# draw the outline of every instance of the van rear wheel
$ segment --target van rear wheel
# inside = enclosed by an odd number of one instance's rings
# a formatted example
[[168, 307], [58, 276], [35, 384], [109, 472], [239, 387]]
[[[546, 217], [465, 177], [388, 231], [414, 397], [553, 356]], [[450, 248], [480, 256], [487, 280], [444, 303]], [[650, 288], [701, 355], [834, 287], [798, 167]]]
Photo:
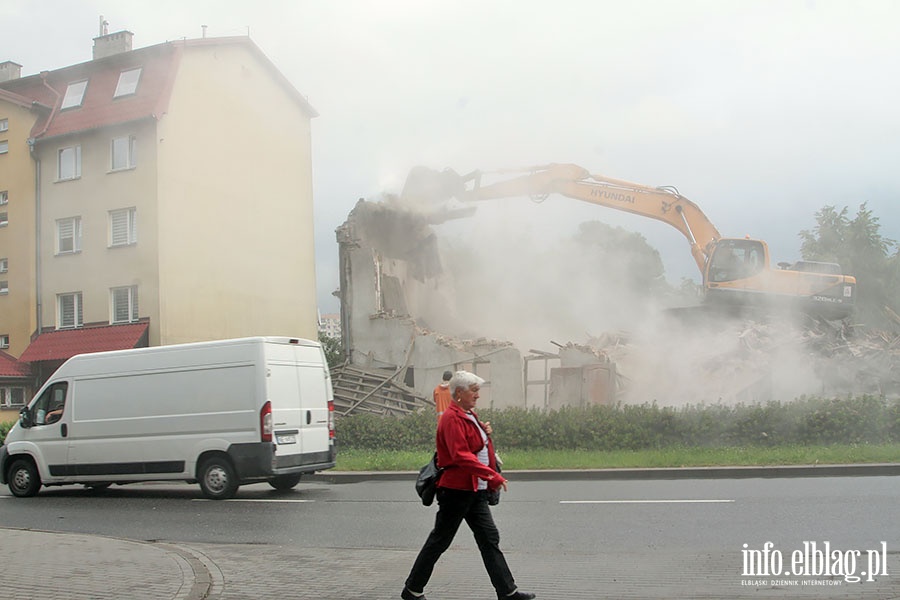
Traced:
[[17, 459], [11, 465], [7, 475], [8, 487], [10, 491], [14, 496], [21, 497], [31, 497], [37, 494], [41, 486], [40, 476], [33, 462], [27, 459]]
[[236, 474], [229, 460], [223, 457], [213, 456], [203, 461], [200, 469], [198, 481], [204, 495], [208, 498], [214, 500], [221, 500], [228, 499], [234, 496], [239, 486]]
[[268, 481], [269, 485], [275, 489], [281, 491], [286, 491], [292, 489], [300, 482], [302, 475], [300, 474], [294, 474], [290, 475], [282, 475], [274, 477]]

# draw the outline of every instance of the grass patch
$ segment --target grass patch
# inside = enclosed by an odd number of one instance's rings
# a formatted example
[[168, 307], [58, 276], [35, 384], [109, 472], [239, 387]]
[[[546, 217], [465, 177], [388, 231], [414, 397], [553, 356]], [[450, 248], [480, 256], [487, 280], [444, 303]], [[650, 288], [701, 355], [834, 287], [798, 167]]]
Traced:
[[[860, 445], [755, 447], [691, 448], [676, 448], [657, 450], [618, 451], [556, 450], [512, 450], [500, 452], [505, 470], [525, 470], [627, 468], [703, 467], [712, 466], [766, 466], [820, 464], [900, 463], [900, 444]], [[417, 470], [430, 459], [432, 451], [385, 451], [349, 449], [338, 451], [336, 471], [406, 471]]]

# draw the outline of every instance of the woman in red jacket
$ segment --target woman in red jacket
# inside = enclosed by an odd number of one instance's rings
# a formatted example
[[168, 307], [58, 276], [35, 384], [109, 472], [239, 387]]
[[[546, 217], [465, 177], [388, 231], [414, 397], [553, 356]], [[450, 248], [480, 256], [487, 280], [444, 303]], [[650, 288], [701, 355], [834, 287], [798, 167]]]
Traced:
[[472, 531], [493, 586], [500, 600], [529, 600], [535, 598], [534, 594], [519, 591], [499, 545], [499, 532], [493, 520], [488, 503], [488, 491], [507, 490], [507, 482], [497, 470], [496, 459], [491, 438], [492, 429], [489, 423], [481, 423], [474, 411], [483, 379], [467, 371], [457, 371], [450, 380], [453, 401], [438, 423], [436, 438], [438, 465], [445, 469], [440, 478], [436, 495], [439, 507], [434, 526], [419, 554], [406, 581], [400, 597], [404, 600], [425, 600], [424, 588], [431, 576], [436, 562], [449, 547], [461, 523], [464, 519]]

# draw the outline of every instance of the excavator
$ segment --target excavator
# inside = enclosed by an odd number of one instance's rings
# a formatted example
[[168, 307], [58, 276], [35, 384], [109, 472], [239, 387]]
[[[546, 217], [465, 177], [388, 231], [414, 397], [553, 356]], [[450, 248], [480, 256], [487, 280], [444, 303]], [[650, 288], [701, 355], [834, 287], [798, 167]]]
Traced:
[[[502, 198], [525, 197], [541, 200], [555, 194], [662, 221], [677, 229], [688, 240], [691, 254], [701, 274], [705, 306], [767, 313], [785, 309], [828, 319], [842, 319], [851, 315], [854, 309], [856, 281], [853, 276], [844, 275], [839, 264], [805, 261], [779, 264], [772, 269], [768, 245], [762, 240], [746, 238], [724, 238], [696, 204], [683, 196], [672, 186], [652, 187], [593, 174], [576, 164], [550, 164], [524, 169], [484, 172], [478, 171], [462, 176], [450, 169], [436, 171], [423, 166], [411, 169], [400, 196], [404, 203], [431, 204], [447, 203], [452, 197], [465, 204]], [[485, 175], [501, 178], [490, 183], [482, 182]]]

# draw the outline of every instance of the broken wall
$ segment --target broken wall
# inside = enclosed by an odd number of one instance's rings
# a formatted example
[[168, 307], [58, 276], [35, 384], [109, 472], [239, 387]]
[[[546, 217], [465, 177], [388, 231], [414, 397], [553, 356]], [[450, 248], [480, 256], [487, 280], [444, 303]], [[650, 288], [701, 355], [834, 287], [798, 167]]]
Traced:
[[435, 234], [430, 225], [443, 219], [447, 215], [429, 215], [386, 204], [360, 200], [336, 234], [339, 245], [341, 320], [344, 349], [350, 363], [365, 368], [403, 369], [407, 370], [406, 383], [428, 399], [445, 370], [467, 369], [486, 379], [479, 403], [482, 407], [504, 408], [524, 405], [521, 354], [509, 342], [483, 339], [460, 339], [446, 333], [463, 330], [453, 308], [453, 295], [444, 291], [445, 282]]

